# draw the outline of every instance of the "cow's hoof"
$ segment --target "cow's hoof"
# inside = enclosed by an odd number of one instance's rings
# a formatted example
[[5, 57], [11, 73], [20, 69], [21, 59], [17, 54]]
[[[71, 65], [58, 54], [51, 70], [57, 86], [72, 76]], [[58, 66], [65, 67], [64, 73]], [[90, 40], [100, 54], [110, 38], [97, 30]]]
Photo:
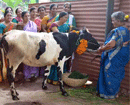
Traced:
[[16, 96], [12, 96], [12, 99], [14, 100], [18, 100], [20, 99]]
[[68, 96], [68, 93], [66, 92], [62, 92], [63, 97], [64, 96]]
[[47, 90], [47, 86], [42, 86], [42, 89]]

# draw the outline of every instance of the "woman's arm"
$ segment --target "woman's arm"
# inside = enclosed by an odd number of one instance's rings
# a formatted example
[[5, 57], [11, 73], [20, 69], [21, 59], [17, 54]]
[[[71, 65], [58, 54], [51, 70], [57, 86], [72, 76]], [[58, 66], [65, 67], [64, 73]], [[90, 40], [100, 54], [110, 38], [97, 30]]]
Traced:
[[2, 38], [3, 30], [2, 24], [0, 24], [0, 40]]
[[47, 32], [46, 29], [46, 25], [45, 24], [41, 24], [41, 29], [43, 32]]
[[98, 48], [97, 52], [102, 52], [106, 50], [108, 50], [114, 47], [116, 43], [116, 41], [115, 40], [111, 40], [111, 41], [107, 43], [107, 44], [102, 46]]
[[0, 34], [0, 40], [2, 38], [2, 34]]
[[47, 29], [46, 31], [47, 27], [47, 22], [49, 18], [48, 16], [44, 16], [41, 22], [41, 29], [43, 32], [47, 32]]
[[52, 32], [58, 32], [60, 31], [56, 28], [58, 27], [52, 27], [51, 31], [52, 29]]
[[53, 32], [59, 32], [57, 23], [52, 23], [49, 29]]

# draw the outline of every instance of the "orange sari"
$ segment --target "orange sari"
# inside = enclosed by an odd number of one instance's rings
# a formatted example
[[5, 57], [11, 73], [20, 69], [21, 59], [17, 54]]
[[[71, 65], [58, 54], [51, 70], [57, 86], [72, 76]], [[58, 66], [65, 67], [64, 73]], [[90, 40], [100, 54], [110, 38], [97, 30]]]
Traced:
[[42, 25], [46, 25], [47, 27], [47, 29], [46, 29], [48, 33], [51, 32], [50, 29], [49, 29], [52, 23], [56, 21], [55, 20], [57, 16], [56, 14], [55, 16], [50, 18], [50, 16], [48, 15], [46, 16], [44, 16], [41, 23]]
[[[0, 82], [2, 82], [2, 81], [7, 79], [7, 60], [5, 56], [4, 57], [4, 52], [2, 48], [0, 51]], [[11, 23], [3, 29], [3, 31], [2, 35], [5, 35], [3, 34], [15, 28], [16, 24], [12, 23]]]

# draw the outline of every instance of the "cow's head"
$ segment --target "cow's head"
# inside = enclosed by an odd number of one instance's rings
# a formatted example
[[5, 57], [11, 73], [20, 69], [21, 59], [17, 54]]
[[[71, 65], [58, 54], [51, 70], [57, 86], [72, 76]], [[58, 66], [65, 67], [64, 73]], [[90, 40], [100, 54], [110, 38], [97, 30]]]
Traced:
[[86, 29], [80, 30], [79, 37], [77, 41], [77, 45], [78, 45], [76, 52], [79, 54], [83, 54], [83, 52], [87, 51], [85, 50], [89, 51], [93, 51], [97, 50], [100, 46], [95, 38], [93, 38], [89, 31], [85, 28]]
[[89, 29], [82, 29], [84, 30], [80, 31], [80, 39], [83, 39], [87, 40], [88, 46], [87, 48], [89, 49], [96, 50], [100, 47], [100, 45], [94, 37], [93, 39], [93, 37], [89, 31], [87, 30]]

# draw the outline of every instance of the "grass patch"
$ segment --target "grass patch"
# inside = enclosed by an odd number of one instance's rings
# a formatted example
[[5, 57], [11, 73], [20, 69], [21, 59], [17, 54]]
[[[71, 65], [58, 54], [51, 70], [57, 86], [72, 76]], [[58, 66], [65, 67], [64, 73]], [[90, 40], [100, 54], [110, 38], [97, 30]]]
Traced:
[[[96, 95], [96, 87], [92, 86], [88, 86], [85, 88], [80, 88], [72, 89], [68, 89], [67, 91], [71, 97], [79, 98], [85, 100], [85, 101], [90, 103], [94, 105], [98, 105], [109, 104], [120, 105], [124, 105], [123, 100], [121, 98], [120, 98], [113, 100], [103, 99], [97, 96]], [[126, 100], [129, 104], [129, 101], [125, 99], [124, 101], [125, 101], [126, 104]], [[120, 101], [122, 100], [122, 102]]]

